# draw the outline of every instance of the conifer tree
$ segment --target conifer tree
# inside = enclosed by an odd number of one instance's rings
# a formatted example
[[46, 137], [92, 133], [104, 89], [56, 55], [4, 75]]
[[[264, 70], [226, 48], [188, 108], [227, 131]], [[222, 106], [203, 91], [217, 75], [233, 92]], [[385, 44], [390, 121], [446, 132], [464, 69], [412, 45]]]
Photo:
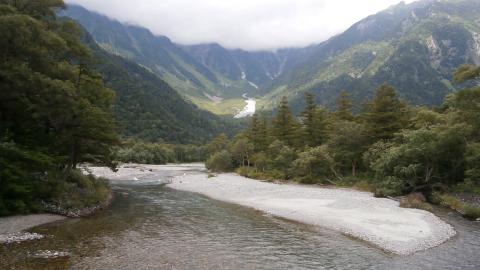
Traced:
[[314, 146], [315, 144], [314, 120], [317, 107], [315, 100], [315, 96], [311, 93], [307, 92], [305, 95], [305, 99], [306, 105], [305, 109], [302, 114], [303, 118], [303, 124], [305, 131], [305, 136], [306, 138], [305, 143], [309, 146]]
[[306, 108], [302, 114], [303, 118], [303, 134], [300, 136], [304, 138], [302, 144], [303, 145], [311, 147], [319, 146], [326, 141], [327, 133], [327, 122], [328, 114], [326, 109], [316, 106], [314, 95], [310, 93], [305, 94], [306, 104]]
[[393, 138], [394, 134], [398, 132], [407, 125], [406, 105], [398, 99], [394, 88], [385, 84], [378, 89], [372, 102], [367, 105], [367, 111], [365, 115], [365, 120], [368, 127], [370, 136], [374, 141], [381, 140], [388, 140]]
[[297, 129], [298, 127], [297, 123], [293, 116], [289, 106], [287, 97], [283, 96], [278, 108], [277, 114], [273, 120], [272, 127], [272, 133], [275, 138], [285, 143], [290, 146], [295, 145], [296, 141], [296, 135], [298, 131]]
[[265, 151], [268, 146], [268, 139], [267, 120], [265, 116], [259, 116], [258, 114], [254, 114], [250, 121], [249, 127], [246, 132], [246, 135], [248, 139], [253, 145], [256, 152]]
[[336, 109], [335, 115], [338, 119], [350, 121], [353, 120], [352, 106], [352, 102], [350, 98], [348, 93], [344, 90], [342, 90], [337, 100], [337, 111]]

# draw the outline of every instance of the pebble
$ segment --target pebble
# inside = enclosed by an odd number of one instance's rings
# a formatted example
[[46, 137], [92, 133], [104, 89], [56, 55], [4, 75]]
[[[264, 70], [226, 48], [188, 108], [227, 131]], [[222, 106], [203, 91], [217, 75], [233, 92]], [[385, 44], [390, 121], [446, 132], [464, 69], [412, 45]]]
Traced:
[[25, 241], [41, 239], [45, 237], [46, 236], [37, 233], [19, 232], [15, 233], [8, 234], [2, 235], [0, 235], [0, 243], [9, 244], [13, 243], [17, 243]]

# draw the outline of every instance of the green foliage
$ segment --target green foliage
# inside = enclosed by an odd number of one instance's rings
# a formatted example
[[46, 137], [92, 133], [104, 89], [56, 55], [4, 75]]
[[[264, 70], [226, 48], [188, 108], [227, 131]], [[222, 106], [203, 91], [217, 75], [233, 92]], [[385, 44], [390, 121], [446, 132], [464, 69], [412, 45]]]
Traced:
[[334, 166], [335, 165], [334, 160], [329, 153], [327, 147], [323, 146], [318, 146], [320, 147], [311, 148], [299, 154], [297, 159], [293, 163], [293, 167], [296, 177], [300, 178], [302, 183], [313, 183], [325, 179], [331, 178], [337, 176]]
[[463, 207], [463, 212], [464, 216], [470, 219], [475, 220], [479, 218], [480, 218], [480, 207], [477, 207], [473, 205], [467, 204], [466, 203]]
[[275, 138], [290, 146], [295, 145], [296, 141], [296, 137], [297, 123], [293, 116], [289, 106], [287, 97], [284, 96], [281, 101], [276, 115], [272, 122], [272, 133]]
[[350, 121], [339, 120], [333, 123], [331, 128], [329, 141], [327, 143], [329, 149], [338, 167], [343, 174], [348, 174], [349, 171], [353, 177], [354, 176], [361, 165], [362, 161], [362, 156], [368, 144], [369, 140], [365, 126], [362, 124]]
[[372, 102], [367, 105], [367, 111], [364, 117], [369, 130], [370, 135], [374, 141], [392, 139], [395, 133], [399, 131], [406, 126], [407, 121], [406, 116], [406, 105], [398, 99], [395, 92], [395, 89], [387, 85], [383, 85], [378, 90]]
[[232, 170], [233, 169], [232, 158], [231, 154], [227, 151], [223, 150], [214, 154], [208, 159], [206, 163], [206, 167], [210, 170], [214, 172], [227, 172]]
[[472, 143], [468, 145], [467, 144], [467, 149], [465, 154], [466, 164], [465, 179], [478, 186], [480, 186], [480, 143], [476, 142], [478, 143]]
[[461, 123], [465, 123], [471, 127], [471, 131], [468, 135], [468, 139], [479, 142], [480, 140], [480, 117], [477, 116], [480, 115], [480, 87], [476, 86], [478, 87], [464, 89], [459, 91], [453, 95], [447, 97], [445, 104], [449, 116], [448, 120], [450, 124]]
[[234, 161], [242, 166], [250, 166], [251, 162], [251, 158], [253, 154], [254, 150], [254, 145], [244, 138], [242, 138], [236, 141], [235, 141], [231, 147], [231, 151]]
[[451, 127], [439, 126], [429, 129], [424, 128], [417, 130], [403, 132], [400, 138], [402, 143], [391, 147], [384, 152], [377, 161], [375, 161], [372, 167], [376, 173], [377, 178], [381, 179], [382, 177], [391, 176], [402, 182], [404, 192], [415, 191], [417, 190], [428, 191], [439, 185], [447, 185], [462, 181], [465, 167], [465, 162], [462, 157], [466, 147], [464, 137], [465, 131], [465, 127], [461, 125], [457, 125]]
[[474, 79], [479, 78], [480, 76], [480, 67], [476, 67], [471, 65], [462, 65], [462, 66], [458, 68], [454, 75], [454, 78], [456, 82], [461, 83]]
[[327, 121], [328, 115], [327, 111], [323, 108], [319, 108], [315, 103], [315, 99], [313, 95], [308, 92], [305, 97], [306, 99], [306, 106], [305, 110], [302, 114], [303, 117], [302, 126], [304, 132], [303, 136], [305, 137], [303, 144], [312, 147], [319, 146], [327, 140], [327, 133], [328, 125]]
[[213, 139], [207, 146], [208, 151], [209, 155], [212, 155], [226, 149], [229, 142], [228, 136], [226, 134], [222, 133]]
[[435, 192], [432, 195], [432, 200], [436, 203], [441, 205], [445, 207], [448, 207], [455, 210], [459, 212], [466, 217], [474, 220], [480, 218], [480, 207], [478, 207], [468, 203], [466, 203], [454, 196], [449, 194]]
[[291, 171], [292, 162], [296, 159], [296, 154], [294, 149], [283, 142], [279, 140], [276, 140], [269, 145], [268, 149], [268, 153], [270, 157], [270, 168], [282, 172], [282, 179], [288, 179], [292, 176]]
[[264, 116], [260, 117], [258, 114], [254, 114], [251, 119], [250, 124], [246, 132], [246, 135], [249, 141], [252, 142], [255, 151], [259, 152], [267, 149], [269, 140], [268, 129], [267, 118]]
[[352, 121], [354, 117], [352, 112], [353, 104], [352, 100], [350, 98], [348, 93], [344, 90], [342, 90], [337, 100], [337, 108], [335, 114], [335, 116], [339, 119], [348, 121]]
[[174, 145], [162, 143], [151, 143], [143, 142], [127, 141], [123, 146], [117, 149], [115, 156], [115, 160], [120, 162], [129, 163], [152, 164], [161, 164], [183, 162], [199, 162], [207, 160], [207, 149], [205, 146], [187, 145]]
[[[112, 109], [115, 96], [113, 91], [105, 86], [101, 77], [87, 66], [92, 60], [88, 49], [81, 44], [78, 26], [74, 24], [56, 19], [55, 10], [64, 6], [63, 1], [53, 0], [49, 1], [0, 1], [0, 31], [3, 35], [0, 44], [0, 140], [2, 151], [0, 151], [2, 196], [0, 198], [0, 214], [24, 213], [41, 210], [40, 201], [44, 201], [70, 193], [68, 183], [78, 163], [85, 162], [93, 162], [113, 167], [113, 147], [119, 142]], [[49, 190], [42, 189], [51, 182], [58, 182], [57, 188]], [[94, 200], [80, 200], [79, 205], [87, 205]], [[92, 186], [93, 193], [98, 192], [103, 188]]]
[[[272, 124], [261, 124], [257, 116], [252, 118], [249, 128], [229, 142], [225, 136], [215, 139], [209, 147], [213, 149], [230, 149], [230, 153], [223, 151], [221, 157], [217, 153], [209, 160], [211, 164], [221, 162], [238, 167], [237, 172], [248, 177], [271, 180], [293, 179], [303, 183], [329, 183], [342, 186], [348, 186], [374, 192], [377, 197], [400, 196], [415, 193], [402, 200], [402, 206], [426, 209], [430, 209], [429, 205], [417, 196], [423, 194], [429, 198], [434, 198], [435, 192], [464, 192], [474, 194], [480, 190], [480, 139], [477, 135], [479, 122], [480, 88], [462, 90], [446, 98], [444, 107], [433, 110], [420, 107], [412, 108], [398, 99], [393, 88], [385, 85], [378, 90], [374, 99], [367, 103], [367, 109], [359, 116], [351, 114], [348, 97], [344, 94], [339, 107], [343, 111], [330, 113], [324, 109], [318, 108], [312, 95], [306, 95], [306, 107], [302, 114], [301, 122], [297, 123], [291, 113], [286, 98], [280, 104], [275, 116], [270, 120]], [[475, 217], [477, 209], [456, 202], [446, 197], [438, 201], [443, 201], [467, 215]], [[295, 130], [300, 125], [302, 132]]]

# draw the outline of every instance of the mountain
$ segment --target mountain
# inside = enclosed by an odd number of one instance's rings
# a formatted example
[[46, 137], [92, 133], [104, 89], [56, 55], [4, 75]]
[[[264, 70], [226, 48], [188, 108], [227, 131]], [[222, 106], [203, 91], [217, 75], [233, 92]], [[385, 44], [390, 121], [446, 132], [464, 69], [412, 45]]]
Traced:
[[[231, 106], [243, 107], [244, 103], [242, 96], [245, 92], [250, 95], [257, 95], [259, 85], [268, 77], [277, 76], [284, 59], [274, 53], [267, 53], [251, 54], [239, 50], [233, 53], [219, 46], [209, 45], [186, 47], [172, 43], [167, 37], [153, 35], [149, 30], [137, 26], [127, 25], [114, 20], [76, 5], [70, 5], [67, 10], [61, 12], [62, 16], [67, 16], [79, 22], [93, 37], [102, 48], [111, 53], [136, 62], [157, 75], [184, 96], [198, 105], [215, 111], [221, 114], [232, 114], [236, 111]], [[250, 57], [242, 58], [245, 53]], [[229, 103], [219, 102], [229, 100]]]
[[[263, 51], [251, 52], [239, 49], [231, 50], [226, 49], [218, 44], [214, 43], [212, 44], [206, 44], [187, 46], [182, 46], [194, 59], [211, 70], [221, 74], [229, 79], [233, 81], [243, 80], [247, 80], [249, 84], [258, 90], [265, 89], [270, 83], [281, 75], [287, 70], [290, 70], [306, 53], [307, 49], [282, 49], [275, 52], [267, 51]], [[257, 95], [263, 93], [257, 91]]]
[[253, 52], [227, 49], [216, 43], [187, 46], [175, 44], [166, 37], [154, 35], [144, 28], [124, 24], [78, 6], [70, 6], [63, 14], [78, 21], [89, 31], [100, 46], [109, 52], [136, 62], [155, 74], [192, 102], [203, 108], [219, 114], [233, 114], [244, 105], [243, 94], [257, 98], [257, 107], [270, 111], [282, 96], [287, 96], [298, 113], [303, 103], [303, 92], [314, 92], [318, 103], [333, 108], [341, 89], [348, 91], [358, 106], [371, 96], [380, 85], [387, 83], [395, 87], [402, 98], [414, 104], [439, 105], [445, 95], [455, 91], [455, 85], [451, 83], [453, 71], [463, 63], [480, 64], [480, 0], [424, 0], [408, 4], [401, 3], [361, 20], [342, 33], [324, 42], [304, 48], [296, 48]]
[[110, 53], [99, 47], [90, 35], [86, 33], [85, 42], [93, 52], [95, 63], [94, 67], [102, 76], [107, 86], [116, 92], [115, 114], [122, 136], [129, 138], [135, 138], [150, 141], [163, 141], [171, 143], [204, 143], [216, 135], [223, 132], [232, 134], [237, 130], [236, 125], [231, 120], [227, 120], [206, 111], [200, 109], [195, 105], [187, 101], [166, 83], [148, 70], [132, 61]]
[[429, 1], [424, 0], [407, 5], [402, 3], [364, 19], [355, 24], [343, 33], [311, 48], [311, 54], [308, 59], [276, 80], [265, 99], [272, 103], [284, 94], [289, 97], [295, 108], [301, 107], [304, 92], [314, 92], [319, 103], [332, 107], [341, 90], [346, 89], [358, 104], [371, 97], [375, 89], [385, 82], [395, 87], [401, 97], [414, 104], [439, 105], [445, 95], [455, 90], [455, 86], [451, 84], [452, 74], [458, 66], [465, 63], [480, 65], [480, 1], [472, 0]]

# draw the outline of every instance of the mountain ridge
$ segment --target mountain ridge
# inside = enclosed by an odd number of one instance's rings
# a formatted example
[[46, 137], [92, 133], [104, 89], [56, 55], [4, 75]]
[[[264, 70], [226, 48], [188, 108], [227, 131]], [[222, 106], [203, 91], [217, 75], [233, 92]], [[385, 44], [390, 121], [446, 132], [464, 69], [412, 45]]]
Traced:
[[340, 90], [347, 90], [358, 104], [369, 98], [377, 87], [385, 83], [392, 84], [403, 98], [415, 104], [430, 105], [439, 105], [445, 95], [456, 90], [451, 81], [452, 73], [455, 68], [464, 63], [480, 64], [480, 22], [474, 15], [480, 13], [480, 2], [472, 0], [424, 0], [409, 4], [401, 3], [365, 18], [354, 24], [345, 31], [321, 43], [302, 48], [281, 49], [274, 51], [246, 51], [239, 49], [229, 50], [218, 44], [178, 45], [163, 36], [154, 36], [149, 30], [136, 26], [123, 25], [102, 15], [90, 12], [78, 6], [72, 6], [64, 13], [80, 22], [105, 49], [137, 62], [164, 80], [185, 97], [201, 107], [222, 114], [232, 114], [243, 106], [242, 94], [257, 98], [259, 107], [268, 110], [273, 108], [282, 95], [289, 97], [295, 110], [301, 106], [304, 91], [316, 93], [318, 103], [332, 108]]

